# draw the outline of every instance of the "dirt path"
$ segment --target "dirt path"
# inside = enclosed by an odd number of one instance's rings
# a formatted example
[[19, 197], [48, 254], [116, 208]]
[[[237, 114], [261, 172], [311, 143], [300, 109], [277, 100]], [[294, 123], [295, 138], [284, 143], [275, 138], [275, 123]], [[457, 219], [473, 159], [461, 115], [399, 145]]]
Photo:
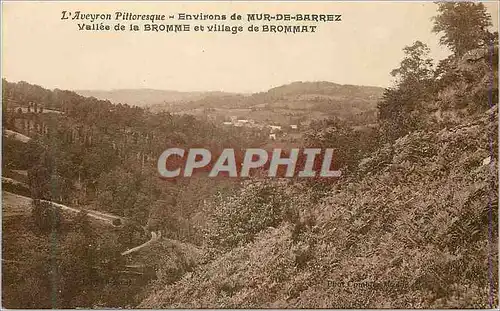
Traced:
[[[8, 214], [10, 211], [14, 211], [19, 212], [20, 208], [24, 210], [27, 208], [31, 209], [31, 204], [32, 198], [8, 192], [4, 191], [2, 193], [3, 212]], [[86, 210], [88, 216], [95, 219], [113, 226], [113, 221], [117, 219], [123, 220], [118, 216], [110, 214], [92, 210]], [[75, 208], [71, 207], [61, 204], [50, 201], [44, 200], [40, 200], [43, 202], [48, 202], [62, 209], [63, 210], [75, 213], [78, 213], [82, 210]]]
[[9, 130], [5, 130], [6, 135], [9, 136], [13, 137], [15, 139], [25, 143], [31, 140], [31, 138], [23, 134], [13, 131]]
[[136, 247], [130, 249], [121, 253], [122, 256], [124, 256], [137, 251], [153, 243], [161, 238], [161, 232], [158, 232], [158, 234], [154, 232], [151, 232], [151, 239], [144, 243]]
[[[32, 198], [8, 192], [4, 191], [2, 193], [2, 212], [3, 216], [16, 215], [26, 213], [26, 210], [31, 210]], [[123, 224], [123, 219], [120, 217], [115, 215], [93, 210], [86, 210], [88, 216], [109, 225], [114, 226], [113, 221], [120, 219]], [[151, 238], [143, 244], [127, 250], [120, 254], [124, 256], [136, 252], [145, 247], [155, 242], [161, 238], [161, 232], [151, 232]], [[67, 211], [74, 213], [78, 213], [82, 210], [46, 200], [40, 200], [43, 202], [48, 202], [55, 206]]]

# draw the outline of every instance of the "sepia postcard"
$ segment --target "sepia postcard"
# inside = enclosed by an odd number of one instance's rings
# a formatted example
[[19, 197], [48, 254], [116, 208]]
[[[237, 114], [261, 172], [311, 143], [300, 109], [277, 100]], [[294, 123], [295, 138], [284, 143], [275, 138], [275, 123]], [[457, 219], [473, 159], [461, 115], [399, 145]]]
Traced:
[[499, 307], [498, 136], [499, 2], [493, 1], [1, 1], [2, 144], [1, 189], [1, 309], [495, 309]]

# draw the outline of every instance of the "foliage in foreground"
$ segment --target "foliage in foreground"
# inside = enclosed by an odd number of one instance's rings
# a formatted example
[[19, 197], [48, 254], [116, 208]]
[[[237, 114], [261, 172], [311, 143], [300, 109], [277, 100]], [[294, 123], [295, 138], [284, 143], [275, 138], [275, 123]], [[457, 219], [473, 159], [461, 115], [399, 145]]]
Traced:
[[[308, 225], [301, 226], [285, 220], [276, 226], [261, 228], [249, 243], [242, 243], [184, 276], [181, 280], [150, 296], [140, 306], [151, 308], [270, 308], [487, 308], [489, 292], [488, 257], [497, 258], [497, 184], [493, 176], [497, 166], [496, 159], [490, 166], [482, 163], [489, 156], [488, 137], [498, 123], [490, 124], [490, 111], [479, 118], [470, 118], [463, 125], [435, 132], [417, 131], [397, 140], [394, 145], [385, 146], [360, 163], [360, 170], [365, 170], [365, 178], [338, 186], [318, 205], [310, 210], [315, 219]], [[261, 197], [253, 184], [247, 188], [251, 195], [234, 198], [237, 202], [249, 203], [251, 197], [258, 203]], [[494, 241], [488, 242], [488, 226], [491, 217]], [[288, 194], [288, 199], [296, 201], [301, 195], [300, 190]], [[493, 261], [493, 280], [497, 280], [497, 262]], [[235, 231], [231, 238], [242, 235]], [[490, 216], [489, 199], [493, 207]], [[257, 213], [245, 217], [258, 217]], [[495, 281], [495, 297], [498, 286]], [[229, 200], [228, 205], [237, 204]]]

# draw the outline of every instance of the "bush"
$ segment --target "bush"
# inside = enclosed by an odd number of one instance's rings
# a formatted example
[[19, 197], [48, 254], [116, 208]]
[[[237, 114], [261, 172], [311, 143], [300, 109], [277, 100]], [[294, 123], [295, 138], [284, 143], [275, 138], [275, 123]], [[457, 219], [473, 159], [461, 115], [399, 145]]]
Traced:
[[211, 205], [212, 211], [210, 217], [210, 224], [206, 233], [209, 245], [218, 249], [227, 250], [252, 241], [257, 233], [269, 227], [276, 227], [284, 221], [296, 222], [299, 215], [297, 206], [292, 206], [292, 200], [287, 192], [285, 183], [267, 180], [265, 181], [252, 181], [245, 185], [237, 194], [227, 197], [218, 195], [216, 200]]

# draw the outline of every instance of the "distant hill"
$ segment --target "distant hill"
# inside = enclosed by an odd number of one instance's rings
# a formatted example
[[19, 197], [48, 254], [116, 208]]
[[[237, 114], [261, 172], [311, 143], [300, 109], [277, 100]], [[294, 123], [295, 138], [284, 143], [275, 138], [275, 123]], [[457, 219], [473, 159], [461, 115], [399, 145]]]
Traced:
[[93, 97], [104, 100], [108, 100], [116, 104], [121, 103], [143, 107], [155, 105], [159, 105], [176, 102], [177, 103], [181, 102], [199, 100], [209, 96], [221, 96], [229, 93], [215, 91], [211, 92], [184, 92], [168, 90], [146, 89], [117, 89], [113, 90], [77, 90], [74, 92], [86, 97]]
[[375, 109], [377, 102], [382, 96], [384, 89], [379, 87], [350, 85], [344, 85], [323, 81], [318, 82], [297, 82], [273, 88], [264, 93], [254, 94], [249, 100], [260, 106], [262, 106], [272, 109], [304, 110], [324, 113], [339, 116], [347, 116], [364, 112]]
[[362, 123], [371, 123], [375, 121], [377, 110], [376, 106], [383, 93], [384, 89], [379, 87], [350, 85], [344, 85], [322, 81], [320, 82], [295, 82], [270, 89], [265, 92], [255, 93], [250, 95], [236, 94], [211, 94], [203, 98], [184, 102], [180, 105], [169, 103], [157, 104], [150, 106], [153, 111], [166, 110], [175, 113], [182, 113], [196, 115], [209, 115], [221, 119], [225, 119], [234, 116], [265, 122], [272, 122], [282, 124], [295, 124], [300, 121], [315, 120], [331, 117], [339, 117], [343, 119], [363, 119]]
[[311, 82], [302, 82], [298, 81], [270, 89], [267, 93], [269, 94], [285, 96], [286, 95], [311, 94], [340, 96], [349, 97], [361, 97], [375, 99], [381, 95], [384, 89], [379, 87], [351, 85], [343, 85], [325, 81]]
[[227, 119], [231, 116], [253, 119], [260, 122], [284, 124], [294, 124], [311, 120], [318, 120], [333, 117], [339, 117], [343, 119], [356, 119], [355, 123], [373, 123], [376, 118], [376, 104], [385, 89], [371, 86], [343, 85], [325, 81], [317, 82], [296, 82], [272, 88], [265, 92], [250, 94], [244, 94], [220, 92], [183, 92], [167, 90], [141, 89], [122, 89], [106, 91], [96, 90], [80, 90], [76, 92], [83, 96], [92, 97], [118, 103], [147, 107], [154, 111], [168, 111], [174, 113], [209, 116], [220, 120]]

